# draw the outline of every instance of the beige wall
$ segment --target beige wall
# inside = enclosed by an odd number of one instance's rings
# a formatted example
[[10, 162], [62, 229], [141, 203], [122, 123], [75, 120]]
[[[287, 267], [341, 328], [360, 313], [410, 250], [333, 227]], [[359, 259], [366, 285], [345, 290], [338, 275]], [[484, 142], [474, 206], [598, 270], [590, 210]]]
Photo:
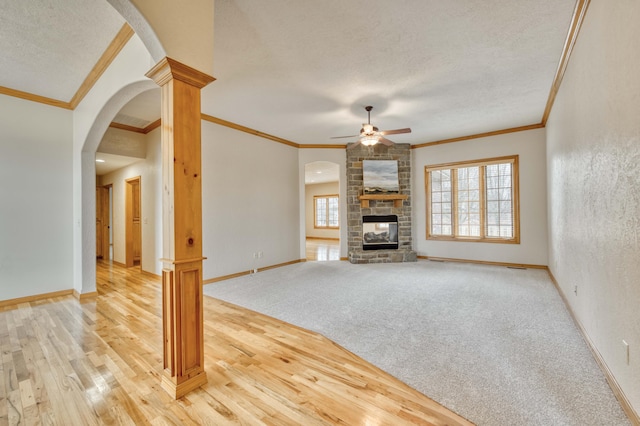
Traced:
[[71, 289], [73, 285], [73, 224], [72, 118], [71, 111], [11, 97], [0, 94], [0, 300], [4, 300]]
[[[301, 259], [299, 252], [300, 231], [299, 227], [298, 160], [298, 149], [229, 128], [202, 121], [203, 255], [208, 258], [204, 262], [204, 280]], [[255, 259], [253, 253], [263, 252], [263, 258]]]
[[[331, 183], [315, 184], [311, 184], [305, 185], [305, 221], [306, 237], [325, 238], [339, 239], [340, 235], [339, 229], [316, 229], [314, 226], [314, 196], [325, 195], [339, 195], [339, 182], [329, 182]], [[339, 216], [345, 213], [339, 210]]]
[[[453, 258], [470, 260], [543, 265], [547, 265], [547, 234], [545, 140], [544, 129], [532, 130], [454, 143], [438, 145], [413, 150], [412, 181], [413, 231], [414, 250], [421, 256]], [[426, 200], [424, 171], [425, 165], [430, 165], [512, 155], [519, 155], [520, 224], [521, 240], [520, 244], [509, 244], [426, 240]]]
[[[145, 136], [146, 158], [127, 166], [102, 176], [100, 180], [102, 185], [113, 185], [113, 260], [120, 263], [126, 263], [125, 204], [126, 189], [125, 180], [139, 176], [141, 177], [142, 253], [141, 264], [142, 270], [158, 275], [162, 274], [162, 263], [157, 259], [161, 258], [162, 236], [162, 208], [161, 191], [162, 185], [160, 139], [160, 130], [157, 129]], [[131, 138], [138, 138], [138, 134], [131, 132], [124, 132], [131, 134]], [[127, 137], [126, 133], [123, 137]]]
[[[297, 149], [203, 121], [202, 125], [203, 233], [204, 279], [209, 279], [271, 265], [298, 260], [298, 202], [297, 189], [298, 166]], [[125, 263], [124, 203], [125, 179], [142, 176], [142, 232], [143, 248], [142, 269], [157, 274], [161, 274], [161, 265], [158, 261], [162, 252], [162, 192], [160, 132], [158, 128], [147, 136], [147, 158], [101, 177], [102, 185], [113, 183], [114, 223], [114, 260]], [[255, 259], [252, 253], [263, 252], [263, 258]]]
[[[640, 114], [640, 51], [637, 44], [640, 39], [640, 2], [627, 0], [616, 1], [592, 0], [547, 126], [548, 185], [549, 209], [549, 266], [578, 319], [636, 411], [640, 412]], [[630, 364], [627, 365], [623, 339], [630, 343]]]

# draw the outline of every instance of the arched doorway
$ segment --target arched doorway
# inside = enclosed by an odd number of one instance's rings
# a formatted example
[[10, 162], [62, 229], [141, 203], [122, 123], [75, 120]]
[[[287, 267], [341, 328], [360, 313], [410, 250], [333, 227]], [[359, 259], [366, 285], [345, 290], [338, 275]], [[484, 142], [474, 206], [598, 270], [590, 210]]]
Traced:
[[118, 112], [132, 99], [145, 91], [157, 89], [157, 85], [151, 80], [145, 79], [128, 84], [123, 87], [107, 100], [91, 125], [84, 141], [80, 155], [81, 181], [81, 241], [75, 246], [80, 253], [75, 254], [76, 258], [80, 258], [81, 263], [80, 286], [80, 293], [89, 293], [95, 291], [96, 274], [95, 251], [90, 249], [96, 247], [95, 217], [96, 207], [96, 171], [95, 158], [98, 147], [111, 122]]
[[341, 213], [339, 200], [340, 196], [339, 165], [328, 161], [317, 161], [305, 164], [305, 210], [305, 252], [307, 261], [321, 261], [340, 260], [340, 219]]

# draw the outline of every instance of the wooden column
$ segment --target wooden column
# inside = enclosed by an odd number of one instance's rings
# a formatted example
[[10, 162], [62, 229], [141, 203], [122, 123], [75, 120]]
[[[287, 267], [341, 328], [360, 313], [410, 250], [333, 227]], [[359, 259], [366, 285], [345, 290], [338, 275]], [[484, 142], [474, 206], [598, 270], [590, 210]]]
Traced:
[[201, 175], [201, 112], [200, 89], [214, 80], [214, 78], [169, 58], [164, 58], [145, 75], [161, 86], [161, 126], [163, 193], [163, 260], [162, 282], [163, 290], [163, 342], [164, 370], [160, 386], [176, 399], [207, 382], [204, 366], [202, 268], [202, 212]]

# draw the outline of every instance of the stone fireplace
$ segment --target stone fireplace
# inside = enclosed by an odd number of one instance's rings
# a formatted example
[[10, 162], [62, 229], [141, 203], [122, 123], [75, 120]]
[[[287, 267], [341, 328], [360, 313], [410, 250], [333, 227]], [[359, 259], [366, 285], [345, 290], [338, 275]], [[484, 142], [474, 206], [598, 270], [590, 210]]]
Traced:
[[[416, 261], [416, 254], [412, 249], [411, 198], [411, 156], [409, 144], [397, 144], [388, 147], [381, 144], [371, 147], [359, 146], [346, 150], [347, 160], [348, 253], [350, 263], [375, 263], [408, 262]], [[398, 176], [399, 194], [370, 195], [364, 194], [363, 167], [363, 160], [396, 160], [398, 164]]]

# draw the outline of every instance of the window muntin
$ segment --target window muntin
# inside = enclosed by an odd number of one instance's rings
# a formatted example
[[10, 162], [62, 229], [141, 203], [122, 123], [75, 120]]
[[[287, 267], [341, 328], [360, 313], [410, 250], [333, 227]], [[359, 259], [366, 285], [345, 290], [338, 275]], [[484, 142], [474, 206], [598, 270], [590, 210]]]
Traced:
[[339, 228], [339, 218], [338, 195], [322, 195], [320, 196], [314, 196], [314, 228]]
[[425, 172], [427, 199], [427, 239], [496, 242], [519, 243], [518, 174], [518, 156], [512, 156], [481, 160], [429, 166], [425, 166]]

